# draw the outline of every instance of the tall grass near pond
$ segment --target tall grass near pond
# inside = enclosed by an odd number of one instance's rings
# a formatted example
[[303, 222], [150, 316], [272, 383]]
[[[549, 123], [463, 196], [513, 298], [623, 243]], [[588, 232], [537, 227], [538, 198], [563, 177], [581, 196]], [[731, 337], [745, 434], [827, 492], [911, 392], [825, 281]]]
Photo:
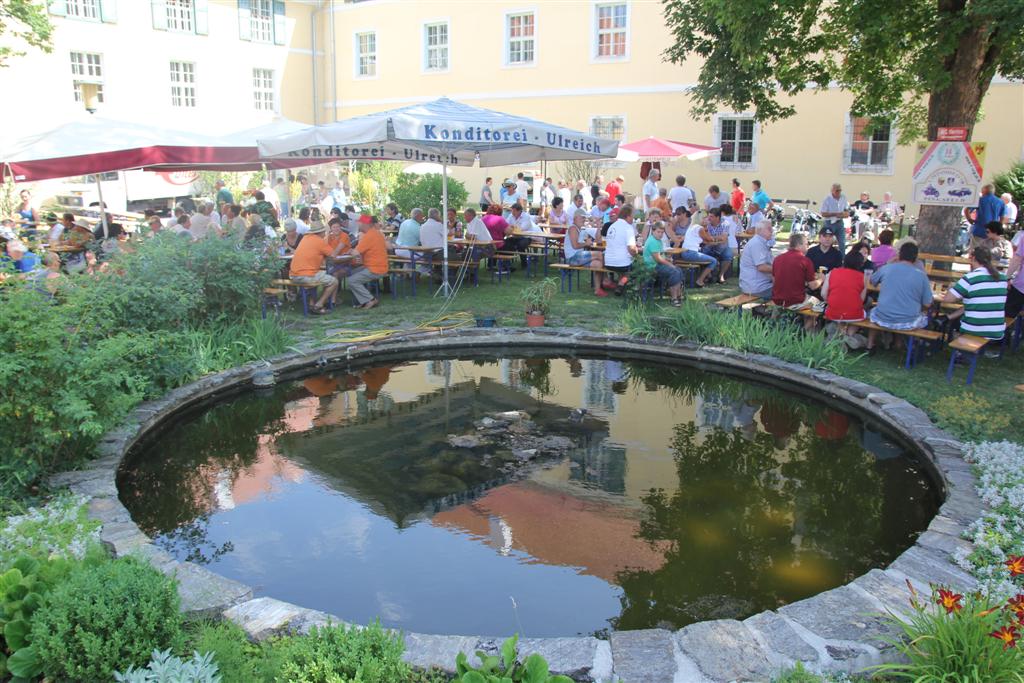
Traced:
[[621, 326], [627, 333], [646, 338], [661, 338], [672, 342], [687, 341], [704, 346], [727, 347], [741, 352], [764, 354], [805, 366], [843, 374], [856, 362], [856, 358], [848, 354], [841, 340], [818, 333], [806, 333], [790, 321], [761, 318], [748, 314], [740, 316], [733, 312], [718, 310], [701, 303], [687, 301], [678, 309], [650, 309], [637, 306], [630, 307], [622, 315]]

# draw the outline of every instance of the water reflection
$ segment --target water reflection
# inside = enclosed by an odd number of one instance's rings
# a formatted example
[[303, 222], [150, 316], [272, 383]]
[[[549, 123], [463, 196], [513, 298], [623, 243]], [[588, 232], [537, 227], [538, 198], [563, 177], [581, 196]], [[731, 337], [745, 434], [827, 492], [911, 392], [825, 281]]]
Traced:
[[[418, 631], [500, 634], [518, 630], [533, 636], [584, 633], [609, 628], [678, 627], [700, 619], [746, 616], [832, 587], [893, 558], [924, 528], [937, 506], [936, 495], [918, 468], [895, 444], [855, 419], [819, 403], [703, 372], [598, 359], [513, 358], [413, 363], [317, 376], [221, 404], [164, 434], [158, 441], [129, 459], [119, 476], [120, 494], [138, 523], [177, 558], [215, 565], [217, 571], [261, 587], [268, 594], [363, 622], [380, 616], [390, 625]], [[568, 437], [575, 445], [572, 451], [513, 476], [506, 465], [518, 456], [501, 446], [451, 447], [449, 435], [475, 434], [483, 416], [511, 410], [524, 411], [546, 433]]]

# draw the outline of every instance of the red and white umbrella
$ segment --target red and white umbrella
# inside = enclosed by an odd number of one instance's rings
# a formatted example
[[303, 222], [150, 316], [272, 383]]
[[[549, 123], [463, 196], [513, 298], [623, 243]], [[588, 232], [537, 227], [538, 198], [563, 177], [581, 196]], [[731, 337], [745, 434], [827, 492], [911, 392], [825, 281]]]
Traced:
[[669, 162], [684, 158], [691, 160], [698, 160], [720, 151], [720, 147], [707, 146], [652, 137], [620, 145], [620, 149], [624, 149], [637, 154], [640, 161], [653, 162]]

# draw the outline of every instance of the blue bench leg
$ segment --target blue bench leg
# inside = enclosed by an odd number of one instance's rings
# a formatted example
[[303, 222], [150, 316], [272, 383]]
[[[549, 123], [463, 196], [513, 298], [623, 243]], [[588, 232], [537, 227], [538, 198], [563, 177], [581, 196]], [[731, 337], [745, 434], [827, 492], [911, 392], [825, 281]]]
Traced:
[[904, 366], [907, 370], [912, 369], [914, 362], [914, 338], [907, 336], [907, 346]]
[[970, 355], [971, 359], [968, 371], [967, 379], [966, 383], [968, 386], [972, 384], [973, 378], [977, 364], [978, 358], [981, 354], [980, 351]]
[[300, 295], [303, 309], [303, 313], [304, 317], [308, 317], [308, 309], [307, 292], [307, 288], [303, 287], [300, 287]]
[[947, 382], [951, 382], [955, 365], [959, 352], [959, 351], [953, 348], [951, 355], [949, 363], [947, 369], [946, 376]]

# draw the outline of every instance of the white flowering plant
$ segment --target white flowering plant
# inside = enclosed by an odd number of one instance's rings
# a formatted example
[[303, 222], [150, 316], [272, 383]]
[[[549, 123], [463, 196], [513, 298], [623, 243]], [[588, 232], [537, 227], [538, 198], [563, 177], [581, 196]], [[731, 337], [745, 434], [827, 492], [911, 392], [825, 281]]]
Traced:
[[8, 566], [19, 556], [28, 555], [39, 558], [54, 556], [81, 559], [91, 545], [98, 543], [100, 523], [88, 517], [85, 497], [62, 493], [43, 506], [29, 508], [25, 514], [7, 517], [0, 528], [0, 568]]
[[1006, 599], [1021, 590], [1006, 572], [1006, 564], [1009, 558], [1024, 555], [1024, 446], [1006, 441], [968, 444], [964, 459], [973, 464], [978, 480], [978, 493], [990, 508], [981, 518], [970, 525], [964, 535], [975, 545], [971, 553], [960, 551], [954, 556], [957, 564], [973, 574], [982, 583], [982, 592], [996, 599]]

